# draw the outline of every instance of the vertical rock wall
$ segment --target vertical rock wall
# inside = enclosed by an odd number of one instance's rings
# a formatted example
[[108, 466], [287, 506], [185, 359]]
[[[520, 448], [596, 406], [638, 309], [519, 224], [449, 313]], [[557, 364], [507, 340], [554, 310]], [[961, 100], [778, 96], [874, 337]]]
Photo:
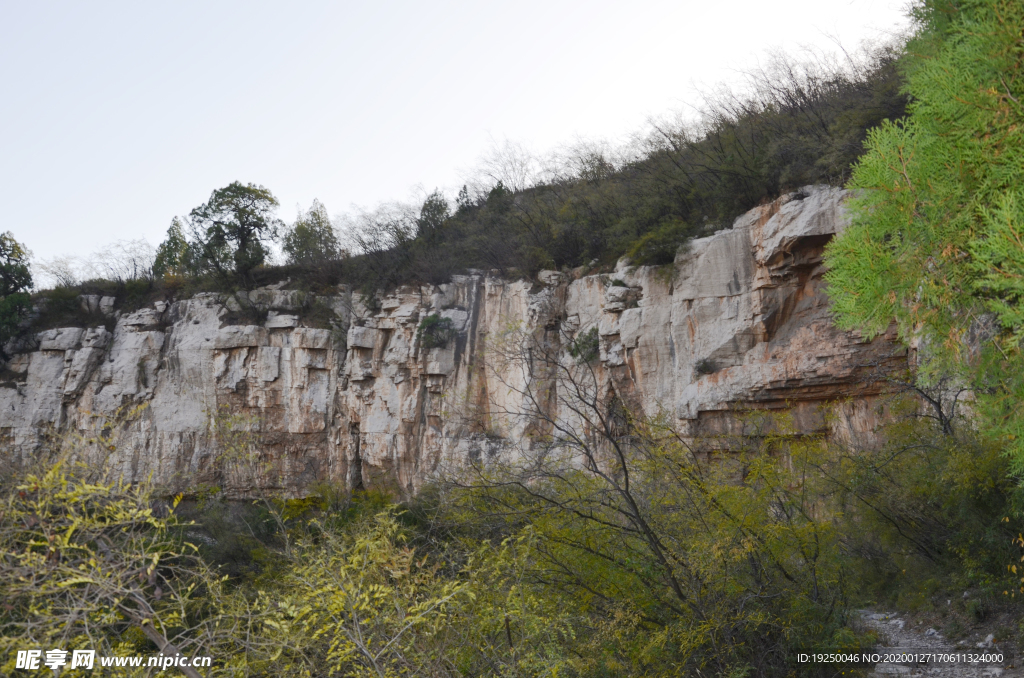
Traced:
[[[693, 241], [669, 268], [618, 268], [615, 273], [575, 278], [551, 270], [530, 281], [508, 281], [476, 271], [440, 286], [403, 287], [384, 297], [375, 311], [347, 290], [313, 300], [298, 291], [258, 289], [240, 301], [207, 294], [118, 316], [112, 333], [103, 327], [54, 329], [37, 334], [34, 349], [14, 356], [0, 385], [0, 432], [20, 455], [32, 456], [47, 430], [92, 430], [120, 409], [145, 405], [112, 455], [126, 478], [150, 477], [178, 489], [217, 484], [239, 494], [269, 489], [298, 493], [318, 481], [333, 481], [352, 487], [384, 486], [403, 494], [413, 493], [434, 471], [443, 455], [475, 456], [504, 448], [503, 438], [521, 439], [530, 424], [507, 413], [520, 411], [525, 374], [500, 360], [493, 343], [515, 328], [567, 344], [596, 327], [599, 339], [598, 380], [649, 414], [664, 413], [688, 434], [728, 432], [737, 425], [736, 410], [766, 408], [789, 410], [800, 430], [810, 432], [838, 426], [843, 435], [869, 432], [877, 422], [875, 404], [884, 371], [906, 367], [907, 355], [889, 335], [870, 342], [832, 327], [822, 276], [822, 248], [843, 225], [844, 191], [826, 187], [809, 187], [741, 216], [730, 229]], [[257, 430], [260, 472], [244, 473], [225, 460], [226, 431], [247, 427]], [[430, 349], [417, 329], [433, 313], [449, 320], [454, 338]], [[310, 327], [302, 318], [311, 301], [329, 312], [329, 327]], [[839, 423], [826, 424], [821, 406], [838, 403]], [[244, 307], [267, 313], [259, 323], [238, 320]]]

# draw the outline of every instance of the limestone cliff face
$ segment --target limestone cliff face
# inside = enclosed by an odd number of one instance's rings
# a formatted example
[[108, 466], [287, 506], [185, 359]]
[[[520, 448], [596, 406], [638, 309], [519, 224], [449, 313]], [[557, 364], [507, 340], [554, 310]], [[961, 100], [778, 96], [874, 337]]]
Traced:
[[[103, 327], [50, 329], [37, 335], [35, 349], [15, 356], [7, 366], [9, 380], [0, 384], [0, 430], [19, 455], [31, 455], [48, 429], [89, 431], [120, 407], [147, 404], [112, 456], [128, 479], [151, 477], [176, 489], [214, 483], [239, 493], [275, 489], [297, 494], [318, 480], [340, 481], [351, 487], [386, 486], [405, 494], [415, 492], [445, 457], [473, 456], [503, 449], [503, 437], [517, 439], [529, 423], [509, 419], [523, 374], [495, 359], [487, 345], [514, 327], [545, 333], [564, 344], [596, 327], [599, 338], [598, 379], [649, 414], [667, 413], [685, 433], [724, 432], [736, 425], [736, 410], [755, 408], [789, 409], [800, 430], [866, 433], [877, 423], [874, 399], [881, 391], [879, 371], [906, 366], [907, 356], [890, 335], [868, 342], [832, 327], [822, 276], [823, 245], [843, 226], [845, 191], [824, 187], [809, 187], [741, 216], [730, 229], [693, 241], [668, 269], [620, 267], [615, 273], [574, 278], [559, 272], [542, 272], [536, 281], [510, 281], [482, 273], [455, 277], [446, 285], [400, 288], [371, 310], [348, 290], [315, 299], [284, 289], [260, 289], [240, 301], [207, 294], [118, 316], [112, 333]], [[255, 476], [228, 472], [223, 459], [223, 426], [210, 425], [217, 418], [258, 429], [261, 471]], [[441, 347], [425, 349], [419, 323], [433, 313], [449, 319], [457, 335]], [[320, 323], [332, 329], [302, 326], [311, 301], [320, 309]], [[841, 416], [826, 424], [821, 406], [835, 402]], [[261, 322], [238, 321], [244, 307], [262, 312]]]

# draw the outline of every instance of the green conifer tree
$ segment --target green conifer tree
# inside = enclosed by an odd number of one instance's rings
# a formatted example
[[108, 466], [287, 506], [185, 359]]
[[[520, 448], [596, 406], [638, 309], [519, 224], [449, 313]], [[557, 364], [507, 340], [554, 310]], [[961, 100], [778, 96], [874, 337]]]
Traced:
[[29, 252], [15, 240], [11, 232], [0, 233], [0, 358], [8, 358], [4, 348], [9, 340], [17, 334], [19, 324], [31, 306], [31, 299], [27, 291], [32, 287], [32, 279], [28, 262]]
[[179, 218], [175, 217], [167, 232], [167, 238], [159, 245], [153, 265], [154, 276], [158, 278], [170, 275], [184, 275], [188, 273], [189, 245], [186, 239], [183, 224]]
[[895, 319], [903, 339], [921, 338], [927, 348], [928, 362], [920, 377], [926, 380], [953, 373], [973, 383], [983, 428], [1006, 443], [1018, 471], [1024, 471], [1024, 307], [1024, 68], [1024, 5], [1016, 0], [926, 0], [914, 9], [920, 32], [909, 44], [904, 66], [911, 103], [906, 121], [885, 123], [868, 135], [867, 151], [854, 170], [850, 186], [861, 191], [851, 203], [854, 223], [828, 247], [828, 280], [839, 325], [878, 334]]
[[294, 224], [284, 235], [282, 247], [290, 263], [314, 264], [337, 258], [341, 251], [341, 246], [326, 209], [318, 200], [315, 200], [309, 210], [299, 216]]

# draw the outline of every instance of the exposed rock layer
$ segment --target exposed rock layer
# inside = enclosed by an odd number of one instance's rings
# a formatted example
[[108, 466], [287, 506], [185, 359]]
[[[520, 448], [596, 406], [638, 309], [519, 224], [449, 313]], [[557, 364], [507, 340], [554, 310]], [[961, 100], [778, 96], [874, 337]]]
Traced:
[[[368, 309], [349, 291], [315, 299], [296, 291], [261, 288], [240, 301], [209, 294], [120, 315], [112, 332], [102, 327], [49, 329], [36, 337], [36, 349], [13, 357], [0, 392], [0, 428], [20, 455], [32, 455], [47, 429], [88, 431], [123, 406], [147, 405], [112, 455], [128, 479], [153, 478], [174, 487], [225, 484], [238, 492], [276, 488], [298, 493], [321, 479], [354, 486], [386, 485], [407, 494], [415, 491], [435, 469], [442, 455], [475, 455], [522, 435], [523, 425], [502, 414], [517, 410], [516, 375], [491, 358], [486, 346], [514, 326], [548, 334], [566, 343], [598, 328], [597, 376], [648, 414], [664, 413], [688, 434], [725, 432], [736, 425], [736, 410], [755, 408], [789, 409], [802, 432], [831, 429], [844, 435], [868, 433], [877, 422], [873, 398], [881, 392], [880, 372], [906, 365], [907, 356], [890, 335], [868, 342], [832, 327], [822, 276], [823, 245], [844, 225], [843, 190], [809, 187], [742, 215], [730, 229], [693, 241], [668, 269], [618, 267], [615, 273], [574, 278], [558, 272], [542, 272], [536, 281], [510, 281], [482, 273], [455, 277], [446, 285], [400, 289], [382, 298], [379, 309]], [[243, 425], [259, 428], [260, 472], [225, 474], [223, 429]], [[457, 335], [443, 347], [426, 348], [418, 326], [431, 313], [449, 319]], [[302, 326], [312, 303], [332, 329]], [[821, 405], [836, 403], [840, 416], [826, 424]], [[260, 322], [237, 320], [254, 310], [265, 315]], [[101, 309], [108, 300], [87, 298], [82, 302]]]

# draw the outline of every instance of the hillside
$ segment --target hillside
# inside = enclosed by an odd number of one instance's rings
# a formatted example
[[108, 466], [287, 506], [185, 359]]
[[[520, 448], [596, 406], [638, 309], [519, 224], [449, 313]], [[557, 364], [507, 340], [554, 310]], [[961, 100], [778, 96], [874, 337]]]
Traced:
[[[1017, 0], [923, 0], [911, 7], [915, 33], [901, 49], [881, 49], [862, 60], [802, 67], [780, 59], [752, 78], [747, 94], [712, 96], [695, 123], [660, 125], [619, 153], [583, 148], [531, 176], [514, 156], [453, 201], [435, 190], [420, 206], [387, 205], [348, 219], [341, 234], [319, 202], [287, 225], [269, 188], [235, 181], [174, 222], [154, 257], [107, 258], [108, 274], [31, 294], [29, 257], [10, 233], [0, 235], [0, 335], [5, 353], [0, 397], [0, 673], [16, 675], [31, 648], [95, 648], [100, 656], [211, 657], [210, 664], [174, 664], [190, 678], [219, 676], [585, 678], [851, 676], [922, 671], [931, 675], [1013, 675], [1024, 643], [1024, 101], [1024, 6]], [[958, 651], [955, 658], [863, 659], [884, 650], [885, 634], [902, 649]], [[277, 241], [288, 263], [272, 264]]]

